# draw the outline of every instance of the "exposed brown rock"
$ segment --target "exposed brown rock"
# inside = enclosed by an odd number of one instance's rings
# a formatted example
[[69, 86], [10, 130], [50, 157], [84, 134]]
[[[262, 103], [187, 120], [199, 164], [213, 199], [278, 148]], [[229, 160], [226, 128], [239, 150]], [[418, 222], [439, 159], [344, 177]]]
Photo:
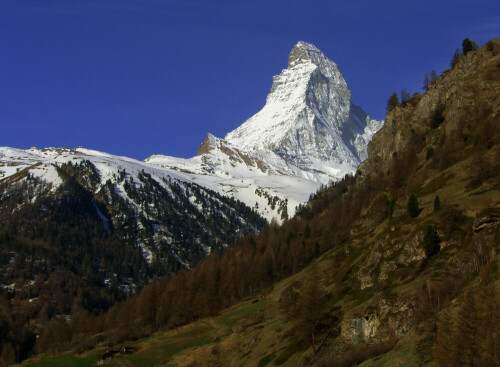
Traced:
[[473, 227], [473, 231], [476, 233], [481, 231], [487, 228], [495, 226], [499, 224], [500, 222], [500, 215], [498, 215], [494, 214], [490, 216], [486, 216], [478, 218], [474, 221]]
[[[479, 50], [470, 52], [465, 56], [451, 69], [446, 71], [433, 83], [425, 94], [416, 96], [406, 103], [398, 105], [386, 114], [386, 123], [374, 136], [368, 147], [369, 158], [359, 166], [359, 171], [364, 174], [389, 171], [393, 156], [402, 151], [409, 142], [413, 134], [424, 134], [430, 130], [429, 122], [432, 115], [437, 108], [442, 109], [446, 122], [441, 128], [445, 128], [450, 131], [456, 128], [461, 119], [468, 118], [471, 111], [480, 100], [483, 104], [480, 110], [489, 111], [490, 117], [500, 117], [500, 56], [498, 50], [500, 46], [500, 38], [489, 42]], [[427, 139], [432, 139], [434, 134], [427, 134]]]
[[197, 150], [197, 156], [200, 156], [208, 153], [215, 148], [214, 141], [215, 137], [209, 133], [208, 133], [206, 137], [202, 143], [200, 145]]

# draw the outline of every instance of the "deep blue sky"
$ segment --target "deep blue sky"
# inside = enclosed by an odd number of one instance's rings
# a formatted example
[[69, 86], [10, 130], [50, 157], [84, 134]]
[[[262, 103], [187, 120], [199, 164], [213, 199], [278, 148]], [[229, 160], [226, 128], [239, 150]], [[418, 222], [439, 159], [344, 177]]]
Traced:
[[339, 65], [352, 91], [353, 101], [375, 118], [384, 119], [386, 101], [391, 93], [406, 88], [412, 93], [421, 89], [425, 73], [435, 69], [440, 73], [447, 68], [455, 50], [466, 36], [482, 45], [491, 38], [500, 37], [500, 2], [496, 0], [421, 0], [417, 1], [323, 0], [177, 0], [0, 0], [0, 145], [22, 148], [52, 146], [85, 147], [141, 159], [155, 153], [191, 158], [208, 131], [221, 138], [263, 107], [272, 82], [272, 77], [286, 67], [289, 50], [300, 40], [312, 43]]

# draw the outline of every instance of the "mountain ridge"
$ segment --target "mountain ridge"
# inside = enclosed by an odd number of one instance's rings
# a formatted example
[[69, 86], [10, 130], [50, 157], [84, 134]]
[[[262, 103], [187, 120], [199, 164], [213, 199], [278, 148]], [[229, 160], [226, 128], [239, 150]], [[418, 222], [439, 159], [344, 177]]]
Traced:
[[[195, 157], [187, 159], [158, 155], [148, 156], [139, 166], [145, 163], [154, 170], [160, 168], [166, 176], [174, 176], [184, 181], [199, 184], [218, 193], [243, 202], [269, 221], [274, 218], [279, 222], [288, 217], [320, 187], [354, 172], [359, 164], [366, 156], [366, 145], [373, 135], [384, 122], [370, 119], [364, 111], [350, 101], [351, 93], [338, 66], [312, 44], [300, 41], [292, 49], [288, 58], [288, 68], [273, 78], [273, 83], [264, 108], [222, 139], [209, 134], [199, 147]], [[89, 155], [104, 156], [108, 153], [87, 150]], [[124, 159], [109, 154], [109, 161]], [[55, 185], [60, 183], [56, 175], [51, 175]], [[8, 160], [8, 155], [4, 154], [3, 161]]]
[[[313, 45], [300, 40], [291, 50], [288, 60], [288, 68], [273, 78], [272, 86], [263, 108], [222, 139], [209, 133], [198, 149], [196, 157], [182, 160], [168, 156], [156, 155], [149, 157], [145, 161], [162, 167], [175, 169], [180, 166], [191, 174], [190, 179], [201, 179], [197, 174], [205, 176], [211, 171], [224, 180], [222, 184], [215, 182], [209, 183], [211, 189], [245, 202], [269, 220], [273, 219], [283, 220], [282, 214], [259, 200], [258, 194], [241, 188], [242, 178], [245, 187], [251, 184], [277, 200], [288, 200], [287, 212], [291, 214], [318, 188], [355, 172], [360, 162], [366, 158], [366, 149], [368, 142], [384, 122], [372, 119], [359, 107], [350, 102], [351, 93], [338, 66]], [[262, 174], [268, 174], [271, 185], [261, 185]], [[293, 180], [284, 180], [285, 175]]]

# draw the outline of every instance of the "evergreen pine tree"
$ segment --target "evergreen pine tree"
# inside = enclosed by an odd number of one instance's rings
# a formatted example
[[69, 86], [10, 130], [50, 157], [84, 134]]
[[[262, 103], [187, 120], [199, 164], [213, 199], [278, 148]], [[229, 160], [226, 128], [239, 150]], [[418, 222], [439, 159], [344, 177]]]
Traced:
[[436, 212], [440, 209], [441, 205], [440, 199], [439, 196], [435, 196], [434, 201], [434, 212]]
[[430, 84], [434, 83], [437, 79], [437, 74], [436, 70], [432, 70], [430, 74]]
[[462, 43], [462, 51], [464, 56], [469, 52], [475, 50], [476, 50], [479, 48], [478, 44], [474, 41], [470, 40], [469, 38], [465, 38]]
[[395, 200], [393, 199], [386, 199], [386, 213], [389, 219], [392, 219], [393, 217], [394, 210], [395, 206]]
[[428, 91], [430, 84], [430, 78], [428, 73], [426, 73], [424, 79], [424, 84], [422, 89], [425, 91]]
[[432, 129], [436, 129], [438, 127], [443, 123], [445, 119], [441, 109], [439, 108], [437, 108], [434, 112], [431, 118], [430, 125]]
[[406, 88], [405, 88], [401, 90], [401, 102], [404, 103], [408, 102], [409, 101], [411, 97], [410, 94]]
[[392, 110], [395, 106], [399, 104], [399, 100], [398, 96], [396, 92], [394, 92], [390, 97], [387, 103], [386, 110], [388, 111]]
[[462, 54], [459, 48], [456, 49], [451, 61], [451, 68], [453, 68], [458, 62], [461, 59], [462, 55]]
[[421, 210], [420, 211], [418, 200], [414, 194], [411, 194], [408, 200], [408, 213], [412, 218], [418, 216]]
[[440, 239], [434, 226], [428, 226], [425, 233], [423, 241], [423, 245], [425, 253], [427, 257], [430, 257], [436, 254], [440, 251]]

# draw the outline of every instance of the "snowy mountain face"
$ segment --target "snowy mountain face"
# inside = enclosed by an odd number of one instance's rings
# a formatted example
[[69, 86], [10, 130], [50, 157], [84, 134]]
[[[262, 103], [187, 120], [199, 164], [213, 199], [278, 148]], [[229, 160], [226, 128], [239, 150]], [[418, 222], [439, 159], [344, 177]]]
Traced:
[[226, 135], [225, 140], [234, 145], [247, 150], [271, 150], [288, 162], [307, 172], [319, 171], [338, 178], [337, 169], [345, 172], [347, 166], [353, 171], [362, 160], [366, 159], [366, 145], [373, 135], [381, 126], [382, 122], [371, 120], [362, 109], [352, 104], [350, 91], [338, 66], [330, 60], [314, 46], [300, 41], [292, 50], [289, 56], [288, 67], [279, 75], [274, 77], [271, 91], [267, 98], [265, 107], [235, 130]]
[[190, 159], [183, 159], [159, 155], [150, 156], [145, 162], [162, 169], [173, 172], [184, 180], [196, 183], [219, 193], [224, 196], [233, 198], [246, 204], [268, 220], [275, 218], [279, 221], [293, 215], [297, 206], [307, 201], [311, 193], [317, 191], [321, 184], [302, 175], [302, 171], [296, 167], [289, 164], [280, 157], [271, 151], [262, 151], [252, 152], [240, 150], [223, 140], [209, 134], [198, 150], [199, 155]]
[[[262, 109], [223, 139], [219, 139], [209, 134], [198, 150], [197, 156], [188, 160], [156, 155], [149, 158], [145, 162], [165, 168], [179, 170], [186, 179], [194, 180], [224, 195], [234, 197], [252, 207], [269, 220], [274, 217], [280, 220], [285, 218], [284, 205], [292, 216], [296, 206], [308, 200], [310, 194], [318, 189], [320, 185], [335, 181], [356, 170], [357, 166], [367, 157], [366, 148], [373, 135], [382, 126], [383, 122], [370, 119], [362, 109], [351, 102], [351, 93], [338, 66], [314, 46], [300, 41], [290, 52], [287, 68], [274, 78], [271, 90]], [[272, 205], [274, 201], [281, 202], [281, 206]]]
[[[190, 268], [212, 251], [223, 251], [226, 246], [234, 244], [244, 235], [260, 231], [266, 224], [265, 220], [245, 205], [185, 179], [174, 172], [156, 167], [143, 162], [86, 149], [62, 149], [48, 148], [40, 150], [24, 150], [9, 148], [0, 148], [0, 217], [7, 214], [13, 210], [17, 212], [31, 206], [39, 207], [41, 201], [52, 201], [54, 205], [43, 204], [44, 209], [35, 216], [41, 220], [47, 215], [54, 215], [48, 207], [59, 207], [63, 196], [65, 202], [75, 201], [80, 206], [89, 208], [85, 214], [89, 221], [101, 222], [102, 235], [122, 243], [129, 251], [142, 269], [142, 278], [172, 273], [182, 268]], [[111, 267], [99, 270], [105, 273], [118, 274], [122, 271]], [[103, 256], [100, 252], [93, 257], [101, 265]], [[66, 210], [79, 212], [79, 208], [71, 207]], [[23, 229], [22, 218], [16, 228]], [[9, 203], [14, 203], [16, 208], [8, 207]], [[0, 232], [4, 227], [0, 218]], [[122, 274], [122, 279], [128, 274]]]

